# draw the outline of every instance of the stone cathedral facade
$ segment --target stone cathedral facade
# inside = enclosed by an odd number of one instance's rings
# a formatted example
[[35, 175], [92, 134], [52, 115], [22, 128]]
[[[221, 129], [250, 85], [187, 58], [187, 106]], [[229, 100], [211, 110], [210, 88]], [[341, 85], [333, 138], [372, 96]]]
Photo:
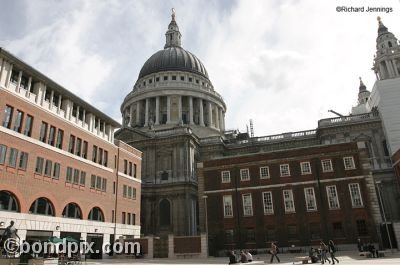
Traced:
[[[217, 229], [218, 234], [212, 240], [220, 242], [234, 228], [219, 225], [211, 227], [222, 215], [222, 198], [214, 198], [212, 205], [206, 203], [213, 198], [205, 190], [205, 179], [211, 177], [204, 174], [203, 163], [215, 163], [224, 158], [233, 158], [228, 164], [235, 169], [232, 174], [239, 174], [239, 165], [244, 158], [252, 154], [268, 155], [274, 152], [285, 151], [292, 160], [302, 160], [301, 154], [304, 149], [322, 148], [349, 143], [358, 144], [364, 146], [361, 166], [370, 181], [368, 184], [360, 183], [360, 188], [370, 190], [365, 200], [366, 214], [372, 216], [371, 212], [380, 212], [373, 218], [365, 218], [366, 226], [357, 228], [361, 231], [369, 231], [368, 236], [375, 237], [383, 244], [388, 241], [389, 234], [395, 244], [400, 240], [400, 210], [397, 202], [400, 197], [399, 182], [393, 169], [391, 158], [398, 148], [393, 139], [400, 139], [400, 129], [394, 132], [385, 128], [390, 124], [400, 124], [398, 117], [388, 117], [386, 107], [391, 103], [376, 95], [383, 95], [385, 88], [379, 90], [375, 88], [389, 82], [395, 95], [400, 96], [399, 77], [399, 44], [394, 35], [379, 21], [377, 44], [377, 53], [373, 69], [378, 79], [371, 93], [362, 81], [355, 90], [358, 94], [358, 101], [349, 115], [320, 120], [316, 129], [259, 137], [251, 137], [246, 133], [226, 129], [224, 119], [227, 108], [221, 96], [215, 91], [204, 66], [196, 56], [182, 48], [181, 35], [173, 13], [167, 32], [164, 49], [157, 52], [146, 61], [132, 90], [125, 98], [122, 104], [123, 127], [115, 133], [115, 137], [143, 151], [142, 179], [141, 233], [145, 235], [192, 235]], [[274, 240], [268, 231], [288, 231], [287, 227], [271, 228], [261, 231], [247, 225], [238, 236], [249, 231], [257, 231], [257, 238], [252, 239], [263, 244], [269, 240]], [[309, 227], [290, 227], [295, 236], [303, 238], [307, 242]], [[348, 199], [348, 191], [339, 191], [339, 201]], [[325, 228], [330, 234], [339, 227], [336, 223]], [[204, 208], [217, 214], [206, 219]], [[305, 194], [295, 198], [295, 204], [301, 204]], [[239, 208], [245, 206], [245, 201], [238, 200], [235, 204]], [[346, 234], [347, 224], [343, 222], [341, 234]], [[217, 176], [211, 181], [220, 182], [221, 176]], [[354, 242], [353, 238], [348, 238], [342, 242]], [[217, 251], [225, 246], [214, 246]], [[253, 181], [254, 175], [250, 172], [249, 178]], [[204, 227], [207, 220], [209, 225], [208, 230]], [[318, 211], [316, 221], [322, 215]], [[259, 238], [265, 231], [265, 238]], [[352, 214], [348, 213], [348, 217], [352, 219]], [[299, 217], [304, 215], [296, 212]]]

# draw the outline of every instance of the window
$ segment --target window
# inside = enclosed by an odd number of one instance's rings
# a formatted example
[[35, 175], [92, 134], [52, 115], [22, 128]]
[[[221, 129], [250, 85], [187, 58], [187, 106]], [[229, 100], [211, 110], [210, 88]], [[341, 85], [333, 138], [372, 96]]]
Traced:
[[43, 168], [44, 159], [40, 157], [37, 157], [35, 169], [35, 173], [40, 174], [42, 174]]
[[126, 222], [126, 212], [122, 212], [122, 224], [125, 224]]
[[132, 188], [132, 199], [135, 200], [136, 200], [136, 188]]
[[193, 78], [191, 77], [189, 77], [189, 82], [193, 82]]
[[345, 157], [343, 158], [345, 170], [348, 170], [355, 169], [354, 158], [352, 157]]
[[225, 230], [225, 242], [228, 243], [232, 243], [234, 240], [234, 230], [232, 229], [228, 229], [230, 230]]
[[332, 209], [339, 209], [340, 207], [337, 192], [336, 186], [328, 186], [326, 187], [328, 200], [329, 208]]
[[66, 182], [70, 183], [72, 182], [72, 178], [73, 170], [71, 167], [67, 167], [66, 176]]
[[103, 213], [100, 208], [96, 207], [93, 207], [88, 216], [89, 221], [90, 220], [104, 222], [104, 217]]
[[19, 212], [20, 210], [20, 208], [17, 200], [15, 196], [11, 193], [7, 191], [3, 190], [1, 191], [0, 192], [0, 201], [2, 202], [1, 206], [1, 211], [8, 211]]
[[240, 169], [240, 177], [241, 181], [246, 181], [250, 180], [250, 178], [249, 169], [247, 168], [245, 169]]
[[184, 76], [180, 76], [180, 80], [183, 81], [184, 81]]
[[48, 144], [54, 146], [55, 142], [55, 138], [56, 128], [54, 126], [50, 126], [49, 136], [48, 140]]
[[69, 147], [68, 151], [73, 154], [74, 154], [75, 144], [75, 137], [74, 135], [70, 135], [69, 146]]
[[315, 195], [314, 189], [313, 187], [309, 187], [304, 189], [306, 205], [306, 209], [309, 211], [313, 211], [317, 210], [316, 200]]
[[123, 185], [123, 197], [125, 197], [126, 199], [127, 195], [127, 185]]
[[86, 180], [86, 173], [85, 171], [81, 171], [80, 181], [79, 185], [80, 183], [80, 186], [85, 186]]
[[128, 213], [127, 216], [127, 224], [130, 225], [131, 223], [131, 213]]
[[45, 164], [44, 175], [47, 176], [51, 176], [52, 168], [52, 161], [50, 160], [46, 160]]
[[252, 200], [251, 194], [244, 194], [242, 195], [243, 205], [243, 212], [244, 216], [251, 216], [253, 215]]
[[101, 190], [102, 186], [101, 188], [102, 180], [100, 176], [97, 176], [96, 179], [96, 188], [97, 190]]
[[5, 111], [4, 113], [3, 126], [10, 129], [11, 125], [12, 116], [13, 112], [13, 107], [6, 105]]
[[133, 177], [136, 178], [137, 168], [137, 166], [134, 162], [134, 172]]
[[58, 129], [57, 134], [57, 138], [56, 147], [60, 149], [62, 149], [63, 140], [63, 136], [64, 134], [63, 130]]
[[168, 79], [168, 76], [164, 76], [163, 79], [165, 81], [169, 80]]
[[158, 77], [156, 77], [156, 82], [159, 82], [160, 80], [160, 78]]
[[331, 159], [326, 159], [321, 161], [322, 167], [322, 171], [325, 172], [332, 172], [333, 170], [332, 163]]
[[47, 132], [48, 124], [46, 122], [42, 122], [40, 130], [39, 140], [45, 143], [46, 141]]
[[255, 242], [255, 232], [254, 228], [247, 228], [246, 231], [246, 241], [249, 242]]
[[132, 166], [132, 162], [129, 161], [129, 168], [128, 166], [129, 172], [129, 176], [132, 176], [132, 168], [133, 170]]
[[362, 207], [363, 207], [363, 203], [361, 195], [360, 188], [358, 183], [350, 183], [349, 185], [349, 189], [351, 197], [352, 205], [353, 208]]
[[28, 157], [28, 153], [24, 152], [21, 152], [20, 154], [19, 163], [18, 167], [21, 169], [26, 170], [27, 168]]
[[346, 237], [344, 235], [344, 231], [343, 226], [341, 222], [334, 222], [333, 224], [332, 222], [333, 232], [334, 238], [342, 238]]
[[78, 169], [74, 169], [73, 184], [79, 184], [80, 171]]
[[290, 171], [289, 164], [281, 164], [280, 167], [280, 176], [283, 177], [290, 176]]
[[18, 132], [20, 133], [21, 131], [23, 119], [24, 113], [22, 111], [18, 110], [17, 110], [16, 114], [16, 118], [14, 124], [14, 131]]
[[81, 211], [78, 205], [74, 203], [70, 203], [65, 206], [63, 211], [62, 214], [63, 217], [72, 218], [81, 219], [82, 217]]
[[90, 188], [93, 188], [93, 190], [96, 186], [96, 176], [95, 175], [91, 175], [91, 179]]
[[108, 179], [104, 178], [102, 179], [102, 183], [101, 190], [104, 192], [106, 192], [107, 180]]
[[126, 174], [127, 176], [128, 172], [128, 161], [126, 160], [124, 160], [124, 174]]
[[83, 141], [82, 153], [82, 157], [86, 159], [87, 159], [87, 155], [88, 143], [87, 141]]
[[103, 149], [101, 148], [97, 149], [99, 150], [98, 159], [98, 164], [102, 165], [103, 161]]
[[51, 176], [55, 179], [59, 179], [60, 169], [60, 163], [55, 162], [54, 165], [53, 172], [53, 176]]
[[311, 168], [310, 162], [302, 162], [300, 163], [301, 169], [301, 174], [304, 175], [310, 174], [312, 173]]
[[172, 76], [172, 80], [176, 80], [176, 76]]
[[284, 202], [285, 212], [287, 213], [291, 213], [295, 212], [295, 208], [293, 196], [293, 191], [291, 190], [283, 190], [283, 194]]
[[288, 240], [296, 240], [298, 239], [297, 234], [297, 226], [295, 225], [288, 225], [287, 228]]
[[75, 153], [77, 156], [81, 156], [81, 150], [82, 140], [79, 138], [76, 139], [76, 144]]
[[233, 215], [233, 211], [232, 196], [230, 195], [224, 195], [223, 197], [223, 201], [224, 217], [232, 217]]
[[133, 212], [132, 214], [132, 225], [135, 225], [136, 223], [136, 216]]
[[104, 150], [104, 158], [103, 161], [104, 159], [103, 164], [106, 168], [108, 165], [108, 151]]
[[128, 187], [128, 192], [127, 196], [130, 200], [132, 197], [132, 187]]
[[47, 215], [54, 216], [54, 211], [53, 207], [51, 203], [47, 198], [42, 197], [38, 199], [31, 205], [31, 206], [29, 210], [30, 213], [37, 214]]
[[260, 167], [260, 178], [263, 179], [270, 178], [269, 169], [269, 167], [267, 166], [263, 167]]
[[3, 145], [0, 145], [0, 164], [4, 164], [5, 162], [7, 150], [7, 146]]
[[321, 238], [320, 233], [321, 228], [319, 223], [310, 223], [309, 225], [310, 237], [311, 239], [316, 240]]
[[116, 194], [116, 183], [117, 182], [113, 181], [113, 194]]
[[17, 160], [18, 154], [18, 150], [14, 148], [10, 148], [10, 152], [8, 161], [8, 165], [11, 167], [16, 167]]
[[229, 183], [231, 182], [230, 175], [230, 171], [222, 171], [221, 174], [221, 182], [224, 183]]
[[358, 220], [356, 221], [357, 231], [359, 236], [368, 236], [368, 230], [367, 225], [365, 220]]
[[92, 161], [95, 162], [97, 161], [97, 146], [93, 145], [92, 157]]
[[274, 212], [273, 205], [272, 192], [268, 191], [270, 192], [263, 192], [262, 194], [263, 198], [264, 214], [273, 214]]
[[32, 132], [33, 121], [33, 117], [29, 115], [28, 114], [25, 120], [25, 122], [24, 135], [25, 135], [30, 137]]

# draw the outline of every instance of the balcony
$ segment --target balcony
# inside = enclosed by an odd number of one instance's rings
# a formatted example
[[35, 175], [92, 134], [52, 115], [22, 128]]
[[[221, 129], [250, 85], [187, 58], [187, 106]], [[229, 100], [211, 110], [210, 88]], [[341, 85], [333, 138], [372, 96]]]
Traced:
[[367, 122], [376, 121], [380, 120], [379, 114], [375, 112], [370, 112], [370, 113], [355, 115], [345, 116], [341, 117], [337, 117], [319, 120], [318, 122], [318, 126], [319, 128], [323, 127], [327, 127], [340, 126], [348, 124], [357, 123]]

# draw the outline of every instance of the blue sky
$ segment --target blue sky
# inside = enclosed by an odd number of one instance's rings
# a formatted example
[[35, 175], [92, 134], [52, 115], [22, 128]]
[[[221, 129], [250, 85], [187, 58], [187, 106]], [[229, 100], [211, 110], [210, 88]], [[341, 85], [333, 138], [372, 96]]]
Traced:
[[[358, 77], [362, 76], [367, 88], [371, 89], [375, 80], [374, 74], [371, 70], [377, 35], [377, 16], [381, 16], [384, 23], [396, 36], [400, 38], [400, 2], [396, 0], [389, 1], [355, 0], [285, 0], [189, 1], [67, 0], [2, 0], [1, 4], [0, 29], [0, 45], [87, 101], [120, 121], [120, 104], [135, 82], [141, 67], [152, 54], [163, 48], [172, 6], [176, 11], [176, 19], [183, 37], [183, 47], [198, 56], [206, 67], [214, 87], [224, 98], [227, 105], [226, 128], [245, 130], [250, 118], [254, 120], [256, 136], [316, 128], [318, 119], [331, 116], [326, 110], [333, 109], [346, 115], [356, 103], [359, 83]], [[393, 13], [336, 13], [337, 5], [358, 6], [393, 7]]]

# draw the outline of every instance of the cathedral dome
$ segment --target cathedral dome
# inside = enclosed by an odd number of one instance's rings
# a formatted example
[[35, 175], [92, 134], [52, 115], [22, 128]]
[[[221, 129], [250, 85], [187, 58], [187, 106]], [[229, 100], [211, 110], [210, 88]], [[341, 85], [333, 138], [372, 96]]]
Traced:
[[139, 75], [139, 79], [147, 75], [164, 71], [176, 71], [189, 72], [193, 73], [198, 74], [208, 79], [208, 74], [202, 62], [193, 54], [187, 51], [179, 46], [172, 45], [166, 47], [166, 48], [157, 52], [150, 57], [145, 63], [141, 69]]

